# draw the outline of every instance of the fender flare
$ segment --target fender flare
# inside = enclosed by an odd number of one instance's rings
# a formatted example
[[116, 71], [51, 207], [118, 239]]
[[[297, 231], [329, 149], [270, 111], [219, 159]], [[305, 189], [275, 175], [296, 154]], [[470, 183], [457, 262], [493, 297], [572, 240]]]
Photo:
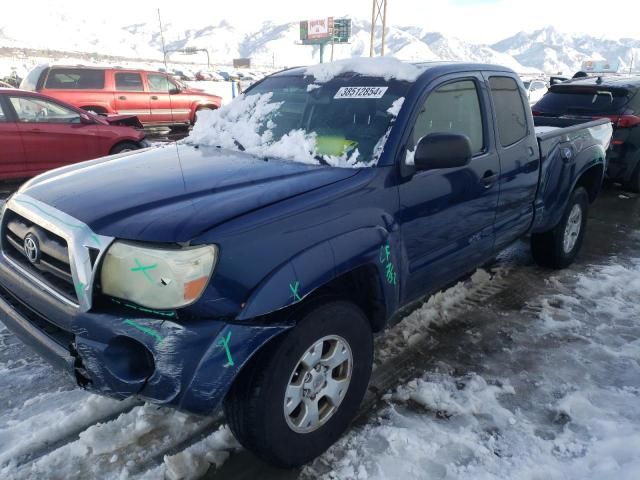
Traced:
[[[342, 275], [366, 265], [375, 265], [381, 284], [388, 316], [398, 306], [401, 275], [399, 248], [397, 236], [390, 233], [380, 225], [355, 230], [319, 243], [295, 255], [268, 274], [253, 291], [236, 320], [240, 321], [247, 320], [280, 310], [300, 302], [316, 290]], [[387, 270], [391, 270], [394, 275], [387, 281]]]
[[604, 174], [606, 167], [605, 161], [606, 153], [601, 145], [592, 145], [584, 150], [581, 154], [591, 153], [596, 150], [589, 161], [586, 161], [582, 167], [572, 180], [569, 188], [563, 191], [553, 204], [549, 205], [544, 205], [543, 214], [540, 222], [536, 222], [531, 231], [533, 233], [541, 233], [553, 229], [561, 219], [571, 194], [574, 190], [585, 173], [594, 167], [601, 166], [603, 171], [602, 179], [604, 178]]

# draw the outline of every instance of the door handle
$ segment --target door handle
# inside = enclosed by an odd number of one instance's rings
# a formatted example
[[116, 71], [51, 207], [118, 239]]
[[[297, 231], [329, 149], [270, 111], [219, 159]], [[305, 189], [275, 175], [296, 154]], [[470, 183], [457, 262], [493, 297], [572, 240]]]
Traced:
[[498, 178], [498, 174], [495, 173], [491, 170], [487, 170], [484, 174], [481, 180], [481, 182], [486, 190], [492, 187], [496, 182]]
[[118, 99], [121, 100], [125, 100], [128, 98], [125, 96], [119, 96]]
[[158, 97], [154, 95], [150, 97], [152, 101], [153, 100], [158, 100]]

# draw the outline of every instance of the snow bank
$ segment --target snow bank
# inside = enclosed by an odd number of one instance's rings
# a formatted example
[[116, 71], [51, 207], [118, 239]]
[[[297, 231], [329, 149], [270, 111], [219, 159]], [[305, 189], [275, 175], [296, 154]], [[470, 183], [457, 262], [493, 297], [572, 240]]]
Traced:
[[384, 57], [368, 58], [362, 57], [335, 61], [330, 63], [319, 64], [308, 67], [305, 71], [305, 76], [313, 76], [318, 83], [325, 83], [342, 74], [351, 72], [365, 76], [383, 77], [387, 81], [392, 79], [413, 82], [423, 73], [425, 68], [409, 63], [403, 62], [393, 57]]
[[[426, 373], [384, 396], [387, 405], [364, 426], [353, 430], [326, 453], [303, 471], [303, 478], [375, 480], [382, 479], [544, 480], [637, 480], [640, 470], [640, 307], [640, 259], [616, 259], [617, 265], [598, 266], [579, 276], [571, 269], [547, 280], [548, 293], [533, 299], [523, 311], [503, 312], [491, 325], [472, 327], [466, 332], [472, 339], [461, 343], [461, 350], [474, 345], [476, 350], [450, 354], [450, 365], [443, 358]], [[432, 324], [436, 312], [427, 311], [424, 321]], [[492, 308], [490, 304], [483, 308], [485, 320]], [[478, 360], [477, 372], [469, 371], [474, 360]], [[460, 360], [469, 357], [466, 369]]]

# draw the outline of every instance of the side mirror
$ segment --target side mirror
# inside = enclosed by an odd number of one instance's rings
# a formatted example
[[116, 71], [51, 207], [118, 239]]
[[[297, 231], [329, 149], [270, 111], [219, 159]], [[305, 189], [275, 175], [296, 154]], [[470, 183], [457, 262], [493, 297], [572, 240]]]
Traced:
[[470, 139], [465, 135], [453, 133], [432, 133], [420, 139], [416, 147], [414, 158], [415, 168], [418, 170], [425, 170], [451, 168], [466, 166], [470, 162], [472, 155]]
[[84, 114], [80, 114], [80, 123], [86, 125], [91, 125], [95, 124], [95, 121], [88, 115]]
[[181, 89], [177, 87], [174, 87], [169, 89], [168, 93], [171, 95], [179, 94], [181, 91]]

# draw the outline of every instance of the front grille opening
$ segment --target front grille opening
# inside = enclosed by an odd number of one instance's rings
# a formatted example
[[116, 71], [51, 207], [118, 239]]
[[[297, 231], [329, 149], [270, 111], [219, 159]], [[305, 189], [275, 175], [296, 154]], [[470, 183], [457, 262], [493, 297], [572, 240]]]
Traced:
[[[24, 269], [44, 283], [48, 284], [65, 297], [72, 301], [77, 302], [77, 298], [72, 276], [67, 243], [65, 239], [34, 223], [11, 210], [7, 209], [2, 220], [3, 224], [1, 243], [2, 249], [5, 255]], [[30, 261], [25, 246], [25, 239], [28, 235], [37, 242], [39, 254], [35, 261]]]

